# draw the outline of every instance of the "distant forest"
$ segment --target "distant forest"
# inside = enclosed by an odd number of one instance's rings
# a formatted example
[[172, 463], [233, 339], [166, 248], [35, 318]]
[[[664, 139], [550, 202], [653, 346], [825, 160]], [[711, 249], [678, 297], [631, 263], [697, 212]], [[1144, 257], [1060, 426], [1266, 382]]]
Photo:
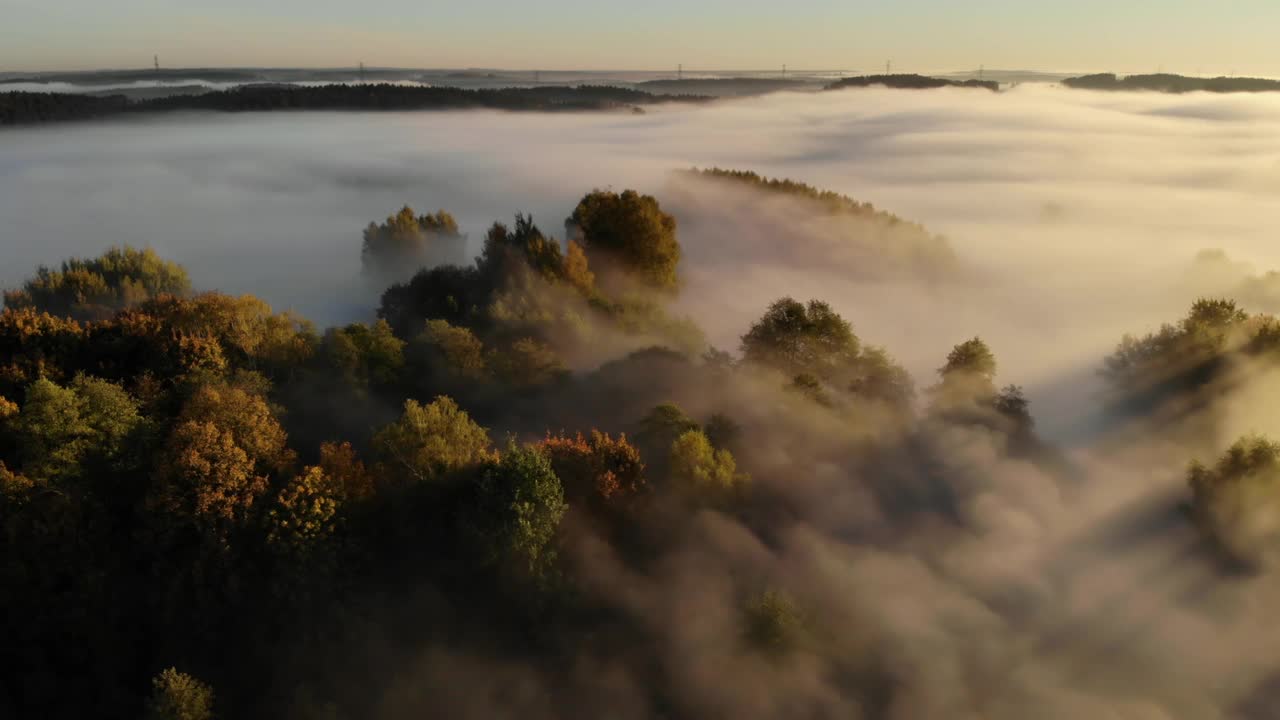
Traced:
[[999, 91], [999, 83], [993, 81], [971, 80], [951, 80], [912, 74], [888, 74], [844, 78], [828, 85], [827, 90], [881, 86], [898, 89], [931, 89], [947, 87], [979, 88], [995, 91]]
[[405, 86], [389, 84], [367, 85], [338, 84], [315, 87], [280, 85], [255, 85], [197, 95], [181, 95], [131, 102], [122, 96], [92, 97], [79, 94], [13, 92], [0, 94], [0, 125], [30, 124], [96, 118], [118, 114], [192, 110], [232, 112], [291, 110], [376, 110], [397, 111], [420, 110], [493, 109], [510, 111], [615, 110], [639, 111], [643, 105], [668, 102], [702, 102], [707, 97], [660, 95], [620, 87], [600, 86], [475, 89]]
[[1105, 73], [1065, 79], [1062, 84], [1070, 88], [1101, 90], [1140, 90], [1179, 93], [1202, 91], [1222, 93], [1247, 92], [1280, 91], [1280, 81], [1260, 78], [1232, 77], [1196, 78], [1173, 74], [1150, 74], [1119, 77], [1115, 74]]

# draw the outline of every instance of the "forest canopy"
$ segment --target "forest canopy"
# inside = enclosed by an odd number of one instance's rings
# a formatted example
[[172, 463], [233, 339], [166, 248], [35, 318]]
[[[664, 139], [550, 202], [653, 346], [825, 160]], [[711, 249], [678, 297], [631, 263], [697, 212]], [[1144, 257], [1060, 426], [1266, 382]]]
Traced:
[[[919, 663], [902, 661], [902, 637], [919, 632], [915, 613], [935, 604], [983, 630], [1006, 595], [960, 603], [920, 579], [932, 571], [924, 560], [889, 561], [899, 542], [918, 542], [950, 572], [973, 561], [962, 552], [980, 528], [1012, 517], [1003, 550], [1020, 551], [1029, 521], [1004, 506], [996, 486], [1046, 505], [1079, 489], [1076, 459], [1041, 436], [1006, 348], [957, 328], [928, 377], [915, 378], [863, 328], [861, 308], [800, 294], [764, 303], [728, 350], [710, 346], [703, 329], [680, 313], [688, 248], [675, 214], [653, 195], [592, 189], [570, 210], [559, 238], [522, 213], [488, 227], [477, 258], [462, 257], [463, 230], [446, 210], [420, 215], [408, 206], [351, 234], [351, 270], [375, 277], [410, 265], [411, 276], [386, 280], [375, 318], [322, 329], [261, 299], [193, 289], [183, 268], [149, 250], [124, 248], [42, 269], [6, 296], [0, 319], [0, 603], [0, 715], [7, 717], [285, 718], [599, 716], [630, 703], [636, 717], [836, 717], [913, 700]], [[1204, 298], [1181, 319], [1141, 337], [1126, 336], [1101, 366], [1109, 416], [1154, 425], [1190, 422], [1184, 410], [1242, 382], [1243, 373], [1276, 361], [1280, 325], [1223, 298]], [[1265, 567], [1276, 551], [1280, 450], [1269, 440], [1249, 435], [1211, 465], [1187, 465], [1176, 522], [1197, 540], [1180, 562], [1222, 563], [1246, 573]], [[919, 225], [803, 183], [716, 169], [699, 178], [880, 227], [892, 226], [946, 249]], [[865, 579], [900, 583], [905, 620], [884, 615]], [[747, 678], [769, 691], [758, 697], [705, 680], [696, 666]]]

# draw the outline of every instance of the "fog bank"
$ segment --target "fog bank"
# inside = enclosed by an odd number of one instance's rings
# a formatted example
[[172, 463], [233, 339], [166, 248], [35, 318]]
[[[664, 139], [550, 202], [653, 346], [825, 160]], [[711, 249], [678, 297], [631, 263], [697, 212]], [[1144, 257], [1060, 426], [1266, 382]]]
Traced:
[[1078, 427], [1098, 360], [1121, 335], [1179, 315], [1195, 294], [1181, 279], [1199, 250], [1216, 247], [1264, 272], [1280, 265], [1271, 235], [1280, 222], [1280, 97], [1098, 93], [1027, 85], [1001, 94], [948, 90], [915, 93], [877, 89], [824, 93], [787, 93], [702, 107], [662, 107], [642, 116], [475, 113], [196, 115], [6, 131], [0, 137], [0, 242], [6, 253], [0, 284], [14, 286], [37, 265], [123, 243], [149, 246], [189, 267], [197, 287], [253, 293], [326, 324], [370, 317], [378, 293], [359, 278], [359, 230], [408, 202], [420, 211], [450, 210], [476, 246], [488, 225], [523, 210], [554, 234], [579, 197], [592, 187], [634, 187], [672, 203], [670, 170], [695, 166], [733, 167], [797, 179], [872, 203], [947, 237], [968, 275], [965, 291], [911, 280], [872, 278], [830, 251], [840, 240], [801, 232], [769, 244], [744, 236], [761, 223], [687, 216], [684, 308], [706, 326], [712, 343], [728, 349], [769, 301], [784, 294], [827, 299], [868, 342], [885, 345], [924, 383], [950, 345], [976, 333], [1002, 357], [1001, 380], [1027, 385], [1043, 428], [1067, 436]]

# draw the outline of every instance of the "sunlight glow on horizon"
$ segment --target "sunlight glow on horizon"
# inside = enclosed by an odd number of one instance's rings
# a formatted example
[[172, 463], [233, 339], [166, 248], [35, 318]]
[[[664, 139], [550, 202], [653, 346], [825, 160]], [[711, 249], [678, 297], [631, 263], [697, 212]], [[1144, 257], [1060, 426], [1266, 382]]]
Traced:
[[1280, 75], [1280, 55], [1274, 51], [1273, 29], [1280, 24], [1280, 4], [1270, 0], [1241, 0], [1213, 5], [1195, 0], [1138, 1], [1124, 4], [1094, 0], [1045, 0], [1030, 7], [1015, 0], [977, 0], [964, 4], [932, 0], [898, 0], [892, 4], [870, 0], [800, 0], [786, 5], [755, 0], [704, 0], [693, 6], [673, 0], [652, 0], [642, 6], [552, 0], [533, 6], [508, 0], [485, 0], [431, 7], [405, 0], [371, 0], [359, 6], [327, 0], [277, 0], [268, 5], [241, 0], [205, 4], [187, 0], [119, 0], [111, 4], [76, 0], [0, 0], [0, 72], [148, 67], [155, 53], [166, 67], [351, 67], [363, 61], [370, 67], [655, 71], [682, 65], [693, 70], [762, 70], [786, 65], [795, 70], [881, 71], [888, 59], [902, 72], [990, 69], [1089, 72]]

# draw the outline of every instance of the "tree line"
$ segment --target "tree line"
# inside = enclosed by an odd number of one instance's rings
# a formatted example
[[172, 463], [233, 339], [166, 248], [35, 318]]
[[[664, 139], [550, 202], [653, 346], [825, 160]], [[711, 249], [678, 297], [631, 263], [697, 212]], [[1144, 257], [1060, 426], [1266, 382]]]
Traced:
[[1210, 78], [1194, 77], [1166, 73], [1129, 75], [1122, 77], [1112, 73], [1102, 73], [1064, 79], [1061, 84], [1072, 88], [1102, 90], [1136, 90], [1172, 93], [1182, 93], [1199, 91], [1221, 93], [1280, 91], [1280, 81], [1260, 78], [1218, 76]]
[[524, 112], [637, 110], [646, 105], [673, 102], [705, 102], [708, 98], [690, 95], [660, 95], [622, 87], [600, 86], [470, 89], [389, 84], [363, 85], [332, 84], [313, 87], [271, 84], [257, 84], [193, 95], [180, 95], [132, 101], [122, 96], [94, 97], [80, 94], [16, 92], [0, 93], [0, 125], [15, 125], [96, 118], [132, 113], [149, 113], [194, 110], [225, 112], [260, 112], [290, 110], [363, 110], [388, 111], [492, 109]]

